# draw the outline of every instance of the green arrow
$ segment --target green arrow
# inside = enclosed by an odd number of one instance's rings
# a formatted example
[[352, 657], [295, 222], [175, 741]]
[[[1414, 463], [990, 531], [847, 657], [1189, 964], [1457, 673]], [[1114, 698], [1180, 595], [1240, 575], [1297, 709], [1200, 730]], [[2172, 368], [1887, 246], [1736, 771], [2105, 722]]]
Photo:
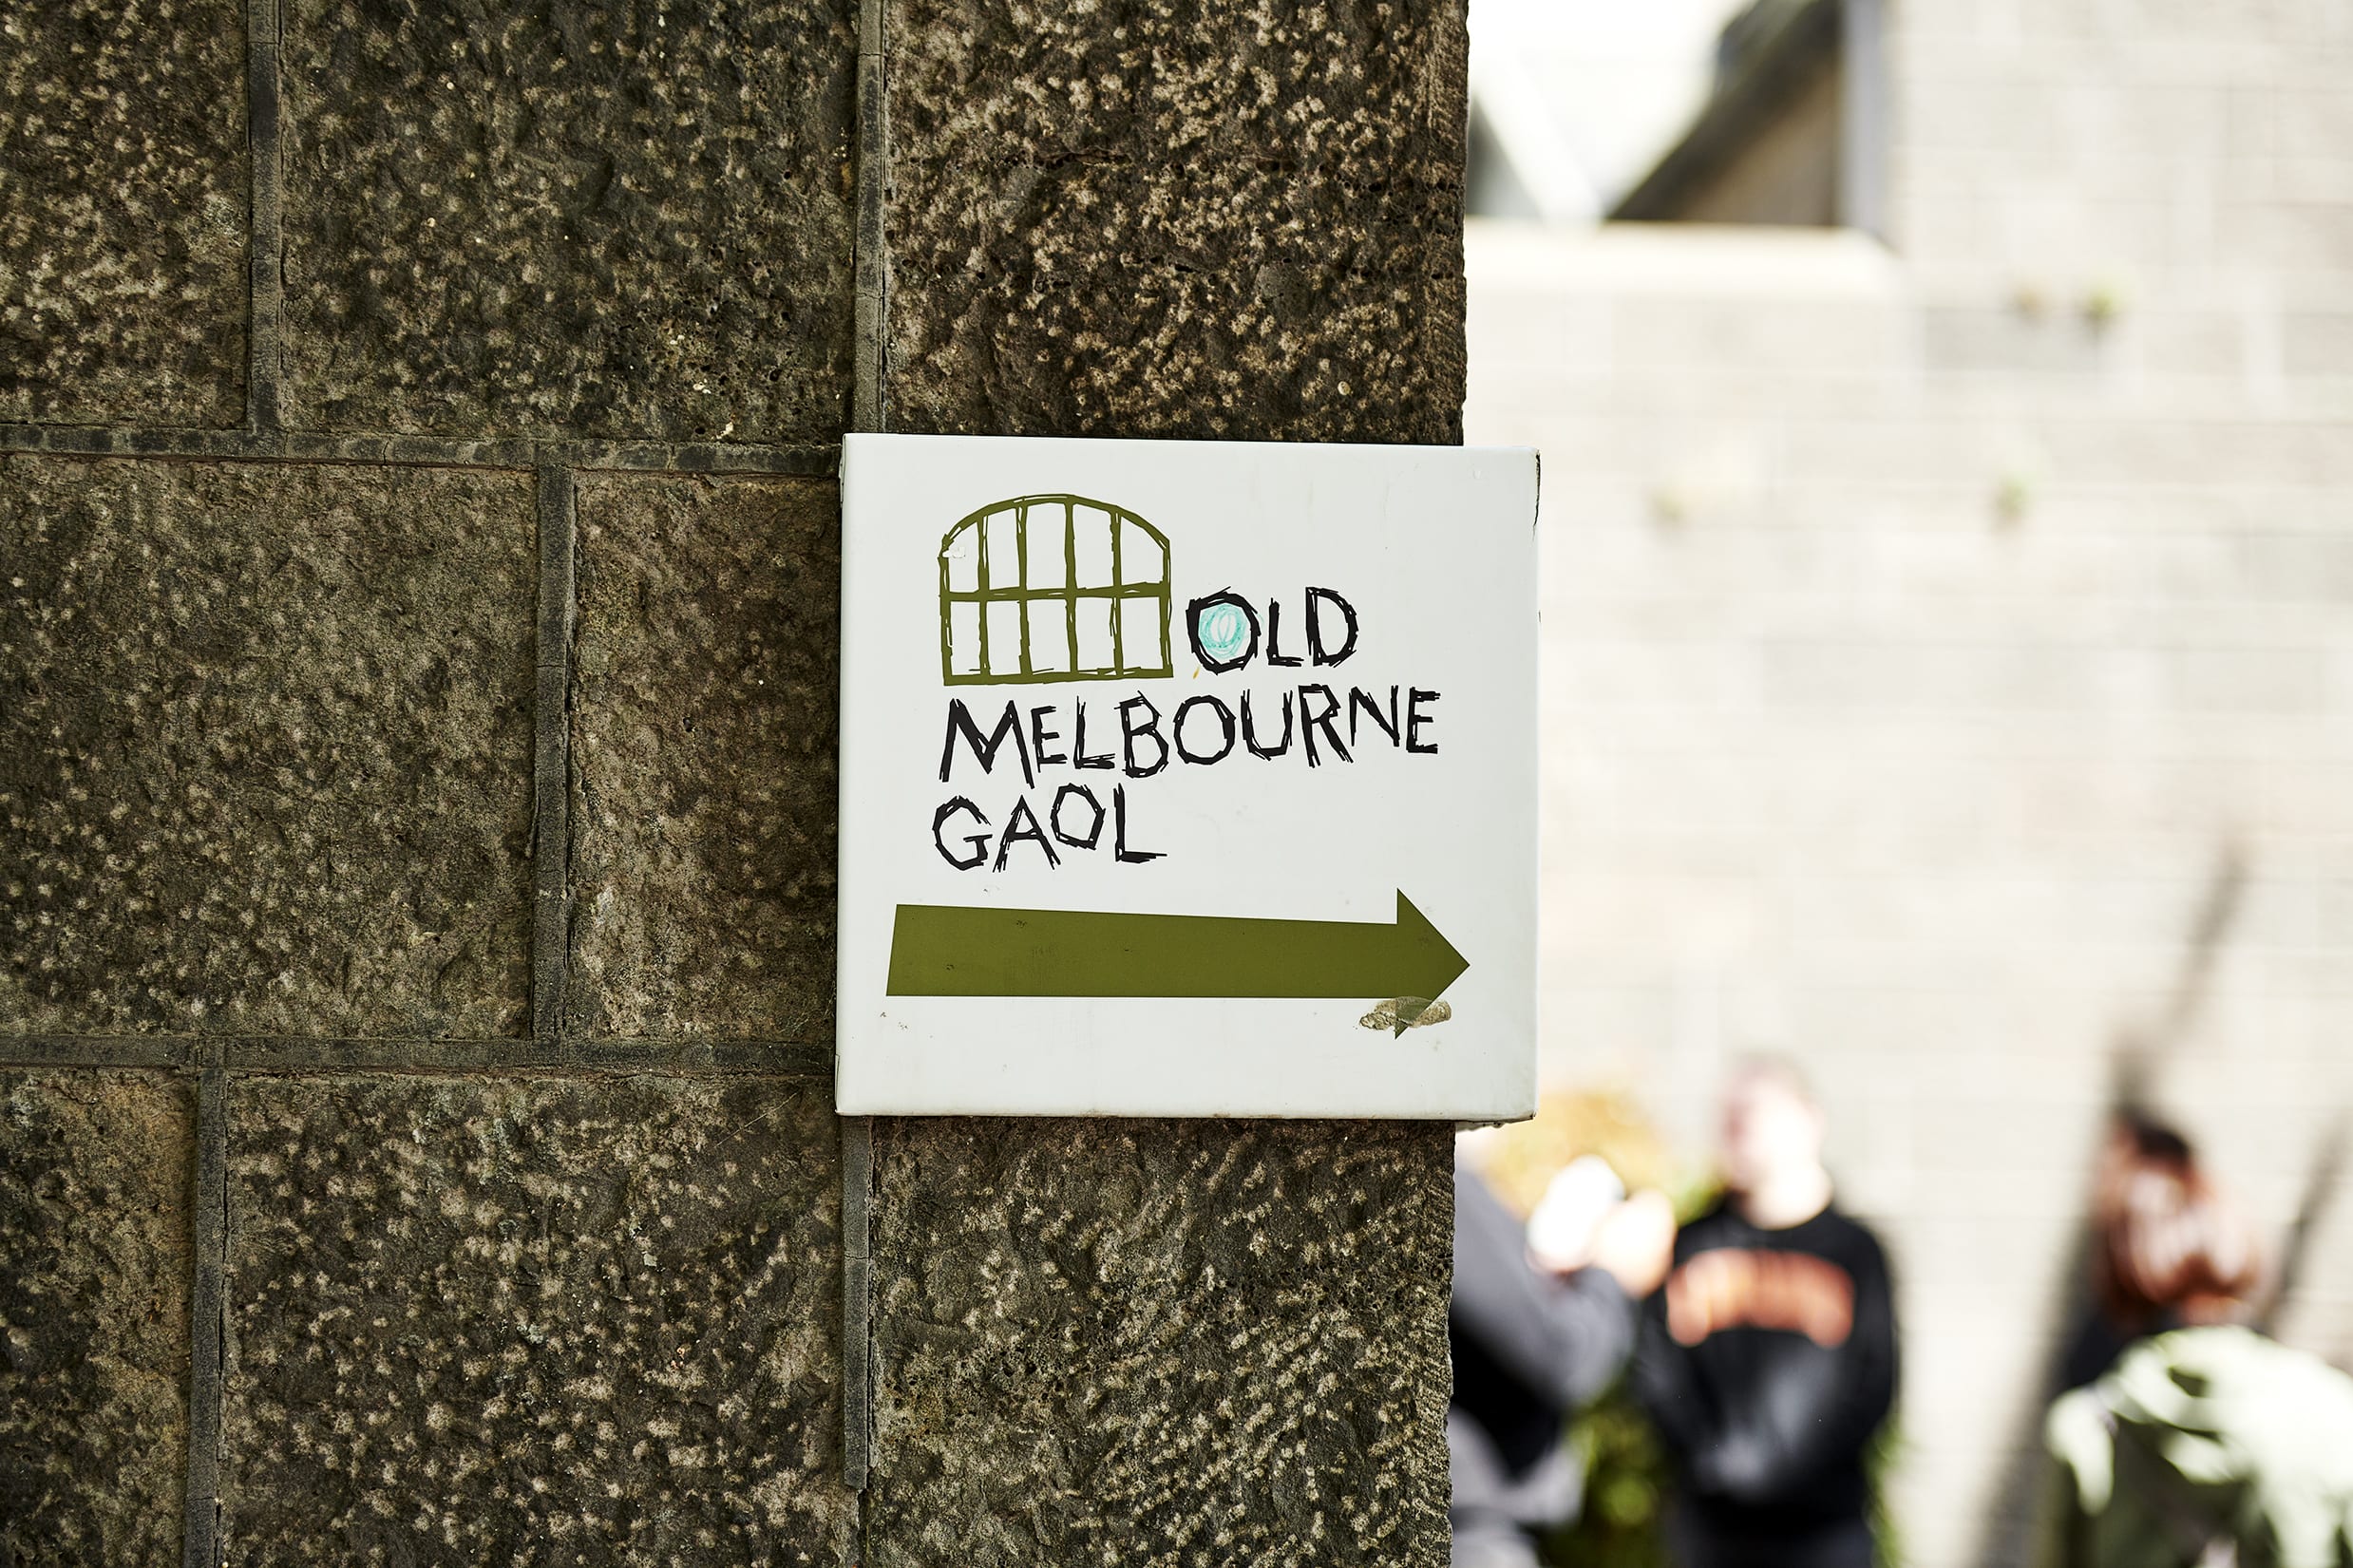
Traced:
[[1436, 997], [1470, 966], [1400, 890], [1394, 924], [903, 904], [897, 907], [887, 990], [892, 995], [1361, 998]]

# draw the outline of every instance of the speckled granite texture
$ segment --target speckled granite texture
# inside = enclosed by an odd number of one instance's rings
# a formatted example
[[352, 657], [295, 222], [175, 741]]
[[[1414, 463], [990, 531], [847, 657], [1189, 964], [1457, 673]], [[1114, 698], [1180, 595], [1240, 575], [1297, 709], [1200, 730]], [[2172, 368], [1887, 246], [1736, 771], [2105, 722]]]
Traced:
[[849, 129], [855, 60], [848, 0], [726, 0], [684, 6], [643, 0], [384, 7], [356, 0], [285, 0], [287, 420], [297, 428], [786, 442], [834, 438], [847, 413], [851, 259]]
[[1441, 1568], [1447, 1559], [1446, 1319], [1452, 1247], [1451, 1130], [1418, 1124], [891, 1121], [880, 1124], [876, 1221], [878, 1437], [866, 1542], [875, 1568], [956, 1564], [1158, 1565], [1373, 1563]]
[[1093, 6], [1001, 6], [971, 0], [896, 0], [890, 8], [890, 405], [895, 428], [937, 432], [1446, 442], [1459, 440], [1464, 371], [1461, 218], [1466, 40], [1461, 6], [1442, 0], [1350, 0], [1296, 9], [1231, 0], [1111, 0]]
[[[1445, 1319], [1452, 1238], [1449, 1129], [1402, 1124], [947, 1121], [881, 1123], [875, 1225], [877, 1439], [865, 1544], [874, 1568], [982, 1565], [1444, 1564], [1448, 1559]], [[1436, 442], [1459, 440], [1464, 368], [1460, 232], [1465, 37], [1458, 5], [1372, 2], [1270, 10], [1224, 0], [1007, 8], [963, 0], [895, 0], [890, 8], [889, 406], [894, 429], [938, 432]]]
[[193, 1192], [192, 1098], [184, 1081], [161, 1074], [0, 1071], [0, 1562], [14, 1568], [156, 1568], [179, 1563], [187, 1446], [191, 1197]]
[[0, 0], [0, 421], [235, 425], [244, 414], [247, 189], [244, 8], [239, 0]]
[[534, 491], [529, 474], [71, 460], [0, 456], [0, 1032], [192, 1031], [489, 1036], [512, 1031], [527, 1012]]
[[762, 1078], [492, 1079], [355, 1077], [244, 1081], [231, 1108], [229, 1385], [223, 1477], [224, 1555], [238, 1565], [485, 1563], [775, 1564], [841, 1562], [856, 1507], [840, 1484], [838, 1180], [830, 1106], [823, 1086]]
[[829, 482], [619, 478], [587, 479], [579, 489], [579, 600], [572, 721], [575, 788], [570, 1027], [600, 1036], [758, 1037], [827, 1044], [832, 1036], [839, 559], [838, 497]]
[[[224, 1071], [228, 1164], [218, 1558], [243, 1565], [1258, 1565], [1445, 1563], [1451, 1141], [1444, 1126], [1340, 1123], [892, 1121], [875, 1129], [872, 1340], [844, 1354], [841, 1137], [824, 1081], [735, 1073], [428, 1069], [416, 1042], [520, 1039], [532, 1025], [535, 734], [538, 481], [518, 469], [0, 456], [0, 1035], [253, 1035]], [[568, 442], [830, 443], [851, 407], [854, 0], [279, 0], [283, 266], [282, 385], [260, 387], [294, 433], [545, 438], [539, 462], [586, 461]], [[1459, 434], [1464, 20], [1456, 1], [1094, 0], [1064, 7], [888, 0], [884, 406], [907, 431], [1449, 442]], [[576, 471], [577, 625], [568, 669], [570, 925], [552, 1059], [692, 1063], [693, 1040], [829, 1041], [833, 1025], [839, 496], [824, 479]], [[0, 2], [0, 419], [159, 426], [237, 425], [246, 392], [245, 7], [240, 0]], [[0, 1567], [180, 1562], [189, 1427], [194, 1094], [183, 1077], [96, 1068], [0, 1074]], [[877, 1378], [869, 1492], [844, 1489], [844, 1391], [866, 1351]]]

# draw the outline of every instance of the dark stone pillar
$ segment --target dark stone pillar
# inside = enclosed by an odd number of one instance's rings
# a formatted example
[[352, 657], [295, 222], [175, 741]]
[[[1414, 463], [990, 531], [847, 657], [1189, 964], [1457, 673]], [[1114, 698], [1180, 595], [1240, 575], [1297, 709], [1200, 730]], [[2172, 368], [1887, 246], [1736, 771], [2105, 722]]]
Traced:
[[0, 7], [0, 1563], [1443, 1562], [1447, 1132], [1414, 1124], [840, 1121], [830, 1113], [839, 436], [853, 417], [907, 430], [1447, 442], [1458, 435], [1463, 29], [1459, 4], [1046, 8], [814, 0], [374, 6], [350, 0], [66, 0]]
[[[868, 1547], [875, 1564], [1445, 1562], [1445, 1311], [1451, 1243], [1450, 1130], [1419, 1124], [887, 1121], [879, 1124], [875, 1219], [877, 1428]], [[1280, 11], [1221, 2], [1027, 9], [911, 0], [890, 7], [886, 424], [944, 433], [1422, 442], [1458, 442], [1463, 385], [1461, 200], [1464, 32], [1455, 5], [1347, 5]]]

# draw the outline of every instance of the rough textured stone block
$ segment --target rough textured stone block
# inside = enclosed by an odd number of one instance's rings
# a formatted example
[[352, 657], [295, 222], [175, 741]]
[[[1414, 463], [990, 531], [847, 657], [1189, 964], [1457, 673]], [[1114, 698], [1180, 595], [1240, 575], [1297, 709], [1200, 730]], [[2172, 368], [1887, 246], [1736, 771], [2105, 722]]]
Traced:
[[567, 0], [522, 8], [476, 4], [383, 7], [348, 0], [289, 0], [286, 43], [286, 296], [290, 423], [303, 428], [755, 441], [830, 439], [845, 418], [850, 312], [849, 129], [855, 46], [846, 0], [738, 0], [693, 6]]
[[758, 1037], [828, 1043], [832, 1035], [839, 545], [836, 490], [822, 482], [614, 478], [584, 482], [578, 495], [579, 603], [573, 705], [575, 908], [569, 1014], [575, 1031], [598, 1035]]
[[1447, 1562], [1446, 1316], [1452, 1240], [1448, 1128], [1422, 1124], [897, 1121], [882, 1124], [875, 1245], [878, 1455], [867, 1517], [868, 1560], [877, 1565], [1365, 1563], [1438, 1565]]
[[837, 1148], [823, 1086], [761, 1078], [517, 1080], [357, 1077], [247, 1081], [231, 1108], [230, 1370], [222, 1483], [225, 1554], [237, 1563], [835, 1563], [854, 1523], [854, 1500], [840, 1488]]
[[237, 0], [9, 0], [0, 6], [0, 420], [223, 426], [242, 420], [246, 355], [244, 7]]
[[0, 457], [0, 1031], [166, 1031], [490, 1036], [509, 1031], [527, 1011], [534, 490], [527, 474], [88, 461]]
[[159, 1074], [0, 1072], [0, 1562], [56, 1568], [131, 1568], [179, 1562], [183, 1515], [187, 1430], [193, 1099], [184, 1081]]
[[1459, 439], [1464, 373], [1461, 232], [1465, 59], [1463, 9], [1450, 0], [1401, 0], [1272, 10], [1233, 0], [1124, 0], [1075, 8], [980, 6], [970, 0], [914, 0], [890, 8], [890, 400], [894, 428], [927, 431], [1446, 442]]

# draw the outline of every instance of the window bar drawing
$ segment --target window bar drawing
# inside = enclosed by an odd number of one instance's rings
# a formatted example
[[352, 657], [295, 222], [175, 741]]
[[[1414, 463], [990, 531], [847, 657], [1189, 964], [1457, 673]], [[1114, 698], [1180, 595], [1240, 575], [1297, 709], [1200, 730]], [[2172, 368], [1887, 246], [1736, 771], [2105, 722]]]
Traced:
[[1170, 553], [1167, 537], [1136, 514], [1116, 505], [1072, 494], [1040, 494], [994, 502], [966, 516], [944, 535], [939, 557], [942, 674], [948, 685], [996, 684], [1172, 676]]

